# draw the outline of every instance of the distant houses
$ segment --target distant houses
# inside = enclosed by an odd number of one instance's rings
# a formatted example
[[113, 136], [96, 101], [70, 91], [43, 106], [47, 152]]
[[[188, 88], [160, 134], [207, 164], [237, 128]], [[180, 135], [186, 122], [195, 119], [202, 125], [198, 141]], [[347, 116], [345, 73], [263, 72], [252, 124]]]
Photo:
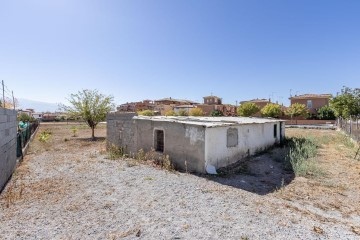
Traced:
[[317, 111], [321, 108], [325, 106], [329, 106], [329, 102], [333, 95], [329, 94], [304, 94], [302, 95], [296, 95], [289, 98], [290, 102], [291, 100], [291, 105], [295, 103], [304, 104], [307, 108], [310, 114], [317, 114]]
[[[211, 116], [215, 112], [221, 112], [221, 115], [226, 116], [237, 116], [237, 106], [230, 104], [223, 104], [222, 97], [211, 95], [203, 97], [203, 103], [198, 103], [194, 101], [183, 99], [178, 99], [170, 97], [152, 101], [153, 100], [147, 100], [122, 104], [116, 108], [120, 112], [138, 112], [146, 110], [154, 111], [156, 115], [163, 115], [172, 110], [176, 114], [181, 110], [186, 111], [188, 114], [192, 108], [200, 108], [204, 114], [204, 116]], [[296, 96], [290, 97], [291, 104], [296, 103], [304, 104], [308, 109], [310, 114], [316, 114], [319, 109], [324, 106], [328, 106], [332, 95], [330, 94], [305, 94]], [[269, 99], [261, 98], [251, 99], [252, 100], [241, 101], [240, 104], [249, 103], [254, 103], [260, 110], [270, 103], [274, 103]], [[281, 109], [283, 112], [288, 108], [281, 104]], [[253, 115], [255, 117], [260, 117], [261, 113], [259, 112]], [[282, 117], [287, 118], [287, 115]]]

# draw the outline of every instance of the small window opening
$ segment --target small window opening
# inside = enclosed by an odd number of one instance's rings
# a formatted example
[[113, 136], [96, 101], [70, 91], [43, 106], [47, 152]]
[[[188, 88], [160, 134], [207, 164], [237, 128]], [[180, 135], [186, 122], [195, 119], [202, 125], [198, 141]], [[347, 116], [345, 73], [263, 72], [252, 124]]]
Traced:
[[277, 124], [275, 124], [274, 127], [274, 138], [277, 138]]
[[155, 150], [159, 152], [164, 152], [164, 131], [162, 130], [155, 130]]
[[227, 131], [227, 147], [234, 147], [238, 146], [238, 129], [236, 128], [229, 128]]
[[313, 105], [312, 100], [307, 100], [307, 108], [309, 108], [309, 109], [313, 107]]

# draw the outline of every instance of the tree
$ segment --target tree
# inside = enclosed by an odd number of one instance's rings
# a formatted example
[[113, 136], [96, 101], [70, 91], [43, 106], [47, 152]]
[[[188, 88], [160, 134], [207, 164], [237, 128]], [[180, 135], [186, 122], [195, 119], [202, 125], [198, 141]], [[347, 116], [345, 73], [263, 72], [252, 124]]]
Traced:
[[210, 114], [211, 116], [216, 117], [224, 116], [223, 112], [219, 110], [213, 110]]
[[147, 116], [154, 116], [155, 115], [154, 111], [150, 110], [146, 110], [138, 112], [138, 115]]
[[189, 115], [192, 116], [204, 116], [203, 110], [200, 108], [193, 108], [189, 111]]
[[290, 107], [285, 110], [285, 114], [291, 117], [291, 121], [293, 118], [293, 117], [302, 116], [307, 116], [308, 112], [308, 111], [305, 105], [304, 104], [296, 103], [295, 103], [290, 106]]
[[261, 112], [262, 116], [266, 117], [279, 118], [282, 114], [281, 106], [277, 104], [269, 103], [265, 106], [265, 107], [261, 109]]
[[318, 111], [318, 118], [324, 120], [334, 120], [336, 118], [333, 110], [328, 106], [325, 106], [321, 108]]
[[260, 109], [257, 105], [253, 103], [248, 102], [240, 105], [237, 110], [237, 114], [240, 116], [248, 117], [251, 116], [260, 111]]
[[60, 107], [71, 117], [75, 118], [79, 117], [86, 122], [88, 126], [92, 129], [92, 140], [95, 140], [95, 129], [98, 123], [106, 119], [106, 114], [114, 109], [113, 98], [112, 96], [106, 96], [100, 93], [96, 90], [90, 90], [86, 89], [79, 92], [75, 94], [71, 94], [68, 100], [72, 106], [61, 105]]
[[360, 115], [360, 88], [358, 88], [352, 89], [347, 87], [343, 87], [340, 94], [334, 98], [330, 100], [330, 106], [331, 108], [334, 112], [336, 117], [339, 117], [348, 118], [352, 116]]

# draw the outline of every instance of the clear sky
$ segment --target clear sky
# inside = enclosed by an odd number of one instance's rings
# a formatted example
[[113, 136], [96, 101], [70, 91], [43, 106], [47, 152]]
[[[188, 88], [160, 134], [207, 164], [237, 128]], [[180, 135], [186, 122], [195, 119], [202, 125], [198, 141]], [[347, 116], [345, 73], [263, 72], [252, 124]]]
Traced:
[[48, 102], [65, 102], [68, 95], [82, 89], [97, 89], [103, 93], [114, 96], [116, 104], [131, 101], [169, 97], [202, 101], [202, 97], [212, 94], [223, 98], [223, 102], [233, 104], [238, 101], [256, 98], [270, 98], [287, 104], [291, 88], [293, 94], [316, 93], [337, 93], [343, 85], [354, 88], [360, 86], [360, 0], [337, 0], [281, 1], [273, 0], [194, 0], [54, 0], [12, 1], [0, 0], [0, 80], [4, 80], [8, 88], [14, 91], [16, 97]]

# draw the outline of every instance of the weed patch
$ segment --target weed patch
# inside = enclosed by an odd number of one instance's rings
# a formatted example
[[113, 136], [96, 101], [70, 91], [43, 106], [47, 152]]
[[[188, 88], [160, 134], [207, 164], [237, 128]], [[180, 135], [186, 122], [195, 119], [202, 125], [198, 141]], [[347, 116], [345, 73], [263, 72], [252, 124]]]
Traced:
[[48, 141], [52, 134], [51, 130], [47, 129], [45, 130], [44, 131], [40, 133], [39, 138], [38, 138], [40, 142], [44, 142], [44, 143]]
[[296, 176], [318, 176], [322, 175], [322, 171], [318, 166], [316, 156], [319, 145], [313, 137], [309, 137], [305, 138], [301, 137], [295, 137], [291, 138], [287, 138], [285, 145], [289, 148], [288, 153], [285, 158], [285, 168], [287, 169], [292, 168]]

